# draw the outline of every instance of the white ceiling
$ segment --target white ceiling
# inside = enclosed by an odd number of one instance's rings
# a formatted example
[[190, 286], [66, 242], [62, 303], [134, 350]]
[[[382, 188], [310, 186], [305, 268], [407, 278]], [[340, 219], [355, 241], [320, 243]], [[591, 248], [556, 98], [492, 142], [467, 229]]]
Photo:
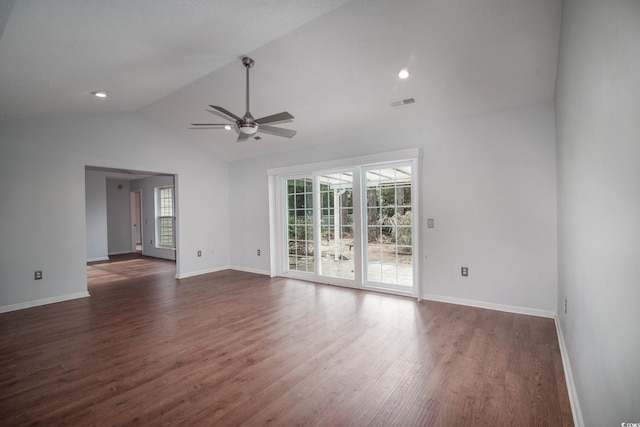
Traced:
[[[0, 6], [0, 120], [121, 111], [138, 111], [225, 159], [233, 160], [318, 144], [367, 130], [371, 132], [479, 114], [553, 99], [560, 28], [561, 0], [132, 0], [28, 0], [5, 1]], [[220, 105], [240, 116], [244, 114], [244, 68], [239, 58], [249, 54], [257, 63], [251, 70], [251, 111], [255, 118], [289, 110], [295, 121], [280, 126], [299, 130], [292, 140], [264, 134], [260, 142], [236, 143], [233, 131], [188, 129], [191, 122], [221, 122], [220, 118], [205, 111], [209, 104]], [[400, 65], [410, 65], [414, 74], [406, 81], [398, 80], [394, 72]], [[390, 102], [414, 96], [416, 104], [393, 108]], [[103, 101], [90, 96], [92, 90], [107, 90], [110, 96]]]

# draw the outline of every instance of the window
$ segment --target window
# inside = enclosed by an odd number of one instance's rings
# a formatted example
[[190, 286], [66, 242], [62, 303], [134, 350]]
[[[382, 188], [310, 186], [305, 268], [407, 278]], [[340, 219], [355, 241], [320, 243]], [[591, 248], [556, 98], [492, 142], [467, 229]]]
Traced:
[[175, 249], [175, 227], [174, 204], [174, 187], [158, 187], [156, 191], [156, 246], [158, 247]]

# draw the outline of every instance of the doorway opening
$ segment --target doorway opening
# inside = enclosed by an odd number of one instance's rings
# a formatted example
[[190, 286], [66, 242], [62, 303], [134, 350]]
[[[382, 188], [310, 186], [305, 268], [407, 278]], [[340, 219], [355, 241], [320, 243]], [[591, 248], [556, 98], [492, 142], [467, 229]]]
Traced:
[[141, 194], [141, 190], [130, 191], [130, 205], [131, 237], [131, 252], [141, 255], [143, 254], [142, 247], [142, 229]]
[[[109, 276], [117, 279], [118, 275], [113, 273], [121, 264], [123, 272], [130, 266], [132, 260], [145, 258], [149, 259], [166, 260], [165, 267], [170, 266], [176, 274], [180, 271], [177, 261], [178, 234], [176, 216], [178, 202], [176, 186], [177, 177], [172, 174], [157, 172], [135, 171], [101, 167], [85, 166], [85, 197], [86, 211], [87, 263], [89, 267], [109, 262]], [[158, 189], [171, 189], [171, 213], [167, 221], [167, 201], [165, 196], [160, 206], [158, 197]], [[94, 277], [102, 269], [92, 268], [90, 274], [88, 268], [88, 282], [102, 279]], [[166, 237], [169, 231], [172, 237], [169, 243]], [[165, 208], [160, 214], [159, 206]]]

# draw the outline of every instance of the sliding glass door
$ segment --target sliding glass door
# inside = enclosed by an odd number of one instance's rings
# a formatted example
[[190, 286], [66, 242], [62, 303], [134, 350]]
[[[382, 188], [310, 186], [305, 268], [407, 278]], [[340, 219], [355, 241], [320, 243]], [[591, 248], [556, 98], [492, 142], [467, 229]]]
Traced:
[[366, 168], [363, 172], [365, 179], [365, 197], [363, 201], [366, 205], [364, 212], [366, 217], [365, 274], [365, 284], [370, 286], [406, 290], [413, 289], [413, 241], [412, 206], [412, 169], [410, 165], [400, 164], [391, 166]]
[[417, 232], [413, 223], [415, 179], [413, 160], [340, 169], [311, 171], [307, 174], [280, 178], [283, 190], [279, 212], [283, 212], [286, 238], [280, 245], [287, 261], [283, 265], [283, 274], [320, 282], [406, 294], [415, 295], [416, 274], [414, 261]]

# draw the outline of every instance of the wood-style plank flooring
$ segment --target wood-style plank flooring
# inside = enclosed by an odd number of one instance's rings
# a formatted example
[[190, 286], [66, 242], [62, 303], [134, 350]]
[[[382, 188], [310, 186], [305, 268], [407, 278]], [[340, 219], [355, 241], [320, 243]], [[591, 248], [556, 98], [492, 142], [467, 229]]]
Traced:
[[89, 265], [88, 270], [91, 297], [0, 314], [0, 426], [36, 425], [193, 425], [216, 426], [257, 425], [294, 426], [572, 426], [571, 412], [553, 320], [400, 297], [234, 271], [226, 271], [180, 280], [174, 279], [174, 268], [171, 262], [141, 258], [118, 263]]

